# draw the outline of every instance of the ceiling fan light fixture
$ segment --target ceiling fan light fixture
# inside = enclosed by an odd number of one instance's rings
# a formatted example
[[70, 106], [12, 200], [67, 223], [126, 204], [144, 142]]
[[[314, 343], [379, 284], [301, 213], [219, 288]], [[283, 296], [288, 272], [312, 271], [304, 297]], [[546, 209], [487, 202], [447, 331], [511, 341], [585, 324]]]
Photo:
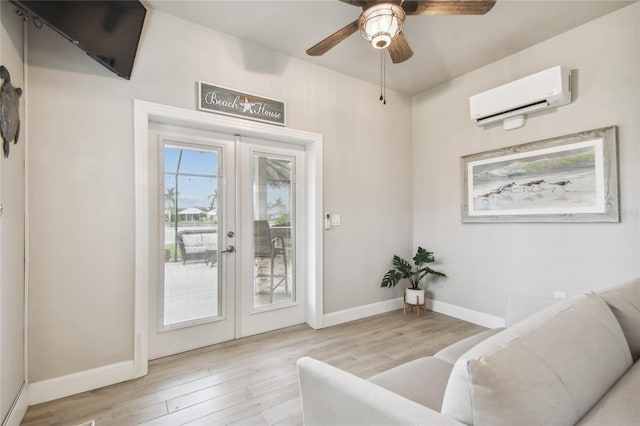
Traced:
[[387, 48], [390, 44], [392, 39], [391, 38], [388, 34], [383, 33], [379, 33], [375, 35], [371, 41], [372, 46], [377, 49], [382, 49]]
[[394, 39], [398, 37], [402, 29], [402, 25], [406, 15], [403, 9], [398, 5], [387, 3], [383, 3], [372, 6], [363, 12], [359, 20], [359, 26], [362, 35], [366, 40], [370, 41], [373, 47], [377, 49], [383, 49], [388, 47]]

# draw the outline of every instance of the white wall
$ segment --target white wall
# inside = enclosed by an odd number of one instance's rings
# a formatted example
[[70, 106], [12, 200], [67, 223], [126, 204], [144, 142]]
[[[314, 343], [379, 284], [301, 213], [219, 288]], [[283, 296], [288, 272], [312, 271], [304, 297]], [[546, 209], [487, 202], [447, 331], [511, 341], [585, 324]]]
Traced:
[[[568, 296], [621, 283], [639, 275], [639, 211], [640, 61], [640, 4], [637, 3], [446, 83], [413, 98], [413, 240], [436, 253], [440, 268], [450, 276], [429, 288], [437, 300], [501, 317], [505, 317], [509, 296], [553, 297], [553, 290], [564, 290]], [[622, 223], [617, 224], [461, 224], [461, 156], [617, 124], [619, 131], [619, 168]], [[481, 129], [469, 119], [468, 100], [469, 96], [555, 65], [564, 65], [576, 71], [574, 102], [557, 110], [528, 117], [524, 128], [505, 132], [501, 126]]]
[[287, 101], [287, 126], [324, 135], [324, 210], [341, 213], [343, 225], [325, 233], [325, 314], [394, 297], [398, 292], [379, 288], [379, 280], [395, 250], [407, 255], [411, 250], [410, 97], [389, 91], [387, 106], [378, 103], [376, 86], [186, 22], [150, 10], [130, 82], [115, 76], [49, 29], [29, 30], [30, 135], [29, 176], [30, 232], [31, 236], [29, 366], [31, 382], [133, 359], [134, 216], [132, 99], [136, 98], [195, 110], [195, 81], [202, 80]]
[[[24, 317], [25, 255], [25, 152], [24, 106], [24, 95], [20, 100], [20, 112], [22, 128], [18, 145], [11, 144], [9, 159], [0, 156], [0, 200], [3, 210], [0, 220], [0, 397], [0, 421], [5, 418], [12, 404], [16, 398], [24, 382]], [[1, 22], [0, 35], [0, 63], [9, 70], [13, 87], [24, 88], [23, 32], [22, 19], [16, 15], [12, 7], [6, 2], [1, 2], [0, 7]]]

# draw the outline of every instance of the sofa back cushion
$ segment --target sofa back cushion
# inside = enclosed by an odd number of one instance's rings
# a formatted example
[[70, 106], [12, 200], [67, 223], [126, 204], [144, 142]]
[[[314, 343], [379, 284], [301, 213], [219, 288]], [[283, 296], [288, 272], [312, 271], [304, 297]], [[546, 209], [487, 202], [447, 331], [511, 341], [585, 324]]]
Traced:
[[217, 234], [215, 233], [203, 233], [202, 236], [202, 240], [203, 244], [207, 250], [216, 250], [217, 248]]
[[632, 358], [634, 362], [640, 359], [640, 278], [620, 286], [605, 291], [599, 294], [606, 302], [620, 324], [631, 351]]
[[550, 424], [559, 425], [573, 425], [585, 414], [631, 365], [630, 352], [619, 324], [604, 300], [594, 295], [587, 295], [552, 306], [480, 343], [459, 358], [452, 371], [443, 400], [442, 413], [467, 424], [480, 425]]
[[202, 234], [198, 233], [194, 234], [182, 234], [182, 240], [184, 244], [185, 252], [190, 254], [191, 253], [195, 253], [204, 251], [204, 247], [202, 238]]

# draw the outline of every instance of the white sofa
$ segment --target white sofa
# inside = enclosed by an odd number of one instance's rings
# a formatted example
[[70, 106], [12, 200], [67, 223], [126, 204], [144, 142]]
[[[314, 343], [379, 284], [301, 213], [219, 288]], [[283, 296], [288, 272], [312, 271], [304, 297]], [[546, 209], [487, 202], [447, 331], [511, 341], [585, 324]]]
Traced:
[[486, 331], [448, 347], [432, 356], [415, 360], [364, 380], [317, 360], [306, 357], [298, 360], [298, 372], [305, 425], [511, 425], [588, 425], [609, 426], [640, 425], [640, 339], [640, 279], [598, 294], [588, 294], [552, 306], [506, 329]]

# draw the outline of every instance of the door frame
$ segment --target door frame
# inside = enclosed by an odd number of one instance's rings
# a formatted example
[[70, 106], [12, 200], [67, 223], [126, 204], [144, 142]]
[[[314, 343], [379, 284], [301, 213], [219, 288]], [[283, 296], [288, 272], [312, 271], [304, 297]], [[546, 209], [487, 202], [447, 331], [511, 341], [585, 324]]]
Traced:
[[149, 201], [149, 123], [173, 125], [232, 135], [277, 141], [304, 147], [306, 154], [306, 163], [307, 173], [306, 188], [308, 208], [304, 220], [308, 231], [306, 247], [306, 323], [314, 329], [323, 328], [323, 282], [322, 173], [322, 135], [283, 127], [175, 107], [134, 99], [133, 103], [134, 115], [135, 213], [134, 305], [134, 377], [146, 376], [148, 369], [148, 327], [150, 271], [153, 251], [149, 244], [149, 232], [148, 219], [150, 210]]

